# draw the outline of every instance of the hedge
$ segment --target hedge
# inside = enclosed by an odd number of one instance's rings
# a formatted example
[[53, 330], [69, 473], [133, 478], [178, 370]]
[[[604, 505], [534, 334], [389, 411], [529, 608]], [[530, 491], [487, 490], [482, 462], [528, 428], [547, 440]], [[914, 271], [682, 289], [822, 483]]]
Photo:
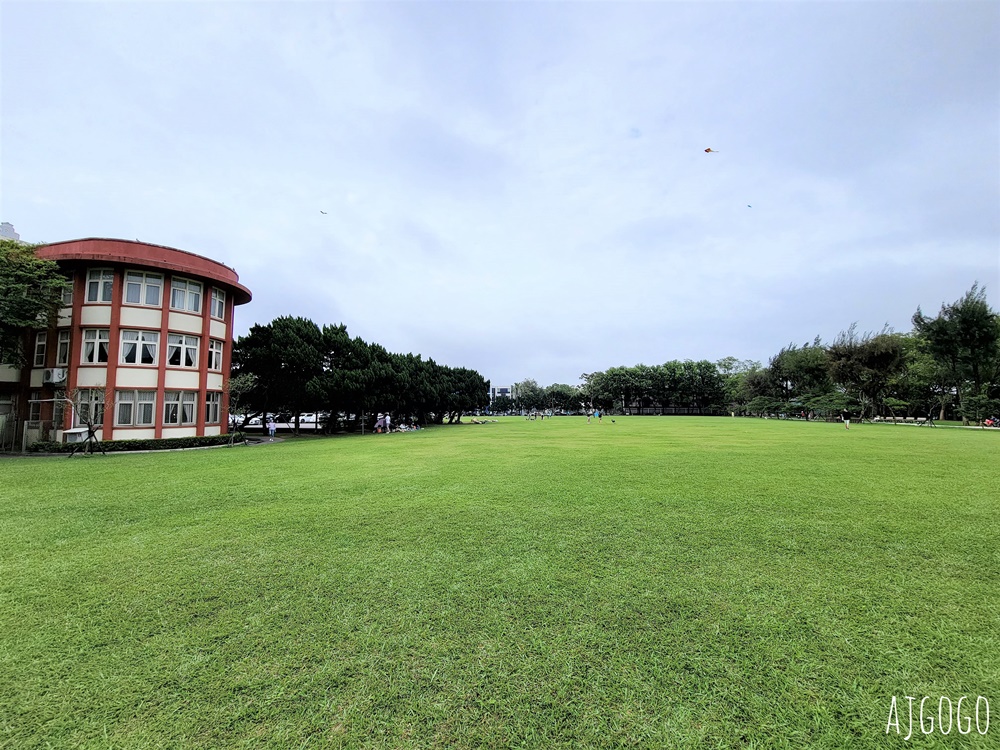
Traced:
[[[230, 444], [231, 434], [210, 436], [197, 436], [174, 438], [118, 440], [100, 441], [100, 447], [106, 452], [117, 452], [163, 450], [204, 447]], [[81, 451], [89, 450], [89, 446], [85, 446], [80, 443], [63, 443], [52, 441], [38, 441], [28, 445], [27, 452], [38, 453], [71, 453], [75, 448]], [[243, 442], [243, 436], [237, 435], [234, 442]]]

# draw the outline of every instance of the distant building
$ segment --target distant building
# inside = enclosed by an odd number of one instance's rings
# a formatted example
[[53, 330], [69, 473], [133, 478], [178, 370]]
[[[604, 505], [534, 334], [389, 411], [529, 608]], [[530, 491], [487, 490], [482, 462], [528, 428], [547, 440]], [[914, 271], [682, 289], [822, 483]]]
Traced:
[[491, 386], [489, 391], [490, 403], [491, 408], [497, 397], [505, 396], [511, 399], [514, 399], [516, 395], [516, 386], [496, 386], [498, 387]]
[[0, 225], [0, 238], [11, 239], [16, 241], [20, 241], [20, 236], [14, 229], [13, 225], [8, 222], [2, 222]]
[[41, 245], [34, 250], [39, 257], [55, 261], [71, 280], [54, 328], [25, 331], [28, 361], [24, 369], [0, 364], [0, 446], [8, 449], [40, 439], [63, 441], [77, 438], [88, 417], [96, 424], [98, 439], [150, 439], [221, 434], [227, 432], [228, 382], [232, 351], [234, 308], [250, 301], [251, 294], [233, 269], [210, 259], [181, 250], [134, 241], [111, 239], [85, 239]]

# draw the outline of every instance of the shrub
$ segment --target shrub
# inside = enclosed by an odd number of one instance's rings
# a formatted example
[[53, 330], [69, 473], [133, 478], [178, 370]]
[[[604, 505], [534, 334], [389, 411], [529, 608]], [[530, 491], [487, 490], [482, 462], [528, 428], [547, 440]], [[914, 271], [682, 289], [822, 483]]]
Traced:
[[[122, 440], [101, 441], [100, 446], [106, 452], [117, 452], [161, 450], [204, 447], [228, 444], [231, 436], [227, 434], [212, 436], [197, 436], [174, 438]], [[37, 441], [28, 446], [28, 452], [37, 453], [70, 453], [76, 448], [84, 450], [80, 443], [63, 443], [51, 441]]]

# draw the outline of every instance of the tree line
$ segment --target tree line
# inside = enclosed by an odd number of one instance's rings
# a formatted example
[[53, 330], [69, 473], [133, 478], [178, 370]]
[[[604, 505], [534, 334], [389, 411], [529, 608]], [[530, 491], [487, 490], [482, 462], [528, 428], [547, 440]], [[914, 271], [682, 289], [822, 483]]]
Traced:
[[[880, 331], [860, 334], [853, 325], [826, 345], [818, 338], [801, 346], [789, 343], [766, 364], [729, 357], [716, 361], [669, 361], [660, 365], [623, 366], [581, 375], [578, 385], [554, 384], [544, 389], [531, 379], [516, 384], [514, 398], [498, 397], [491, 406], [493, 411], [548, 409], [572, 412], [591, 407], [628, 413], [737, 413], [754, 415], [811, 412], [822, 415], [848, 408], [862, 417], [881, 415], [956, 417], [972, 422], [1000, 413], [1000, 317], [987, 303], [985, 290], [974, 284], [966, 294], [931, 317], [916, 309], [911, 332]], [[379, 411], [422, 422], [460, 421], [462, 415], [489, 408], [489, 382], [474, 370], [444, 366], [418, 355], [389, 353], [384, 347], [349, 335], [344, 325], [320, 327], [305, 318], [281, 317], [265, 325], [256, 325], [235, 343], [230, 382], [230, 410], [237, 414], [327, 412], [345, 420], [351, 430]], [[55, 263], [37, 258], [33, 246], [0, 238], [0, 360], [16, 366], [26, 365], [26, 346], [31, 330], [54, 324], [66, 280]]]
[[853, 325], [826, 345], [818, 338], [801, 346], [789, 343], [770, 359], [766, 367], [759, 362], [728, 357], [718, 361], [670, 361], [660, 365], [623, 366], [581, 375], [581, 385], [555, 384], [544, 389], [531, 379], [515, 384], [513, 398], [493, 402], [494, 411], [550, 409], [570, 412], [595, 408], [623, 413], [674, 413], [763, 415], [802, 414], [824, 416], [847, 409], [862, 418], [877, 416], [907, 416], [956, 417], [972, 423], [1000, 413], [1000, 316], [988, 306], [984, 290], [975, 284], [960, 300], [942, 306], [937, 316], [927, 316], [919, 307], [912, 317], [913, 330], [904, 334], [888, 329], [860, 334]]
[[350, 336], [344, 324], [319, 326], [307, 318], [283, 316], [265, 325], [255, 325], [235, 342], [229, 390], [230, 412], [246, 418], [252, 415], [285, 412], [297, 421], [302, 412], [327, 412], [330, 416], [327, 428], [354, 430], [374, 424], [376, 413], [391, 413], [396, 424], [412, 421], [421, 424], [461, 421], [462, 415], [485, 409], [489, 402], [489, 382], [474, 370], [441, 365], [420, 355], [391, 353], [380, 345]]

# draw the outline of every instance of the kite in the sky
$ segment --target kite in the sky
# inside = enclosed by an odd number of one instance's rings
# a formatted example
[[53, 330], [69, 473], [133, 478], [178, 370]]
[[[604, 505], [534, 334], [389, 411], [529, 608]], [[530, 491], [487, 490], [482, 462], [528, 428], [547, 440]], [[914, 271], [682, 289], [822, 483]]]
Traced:
[[717, 153], [719, 152], [711, 148], [706, 148], [705, 151], [705, 153]]
[[320, 213], [326, 215], [327, 212], [320, 210]]

